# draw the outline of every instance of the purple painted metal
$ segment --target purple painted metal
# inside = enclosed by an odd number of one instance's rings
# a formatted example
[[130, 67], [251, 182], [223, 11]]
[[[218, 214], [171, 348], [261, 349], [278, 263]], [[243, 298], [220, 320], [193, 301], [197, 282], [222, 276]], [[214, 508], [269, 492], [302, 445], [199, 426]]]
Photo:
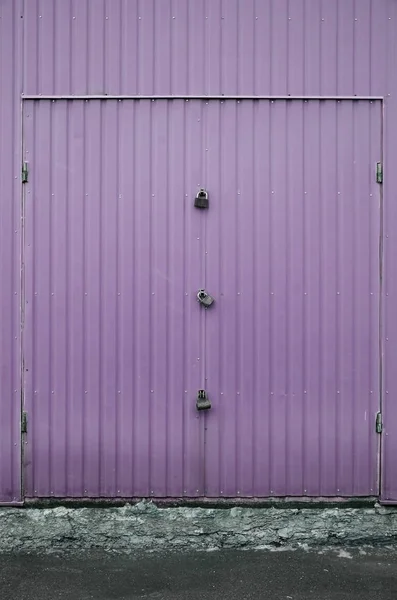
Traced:
[[26, 212], [26, 367], [26, 401], [31, 423], [26, 451], [28, 458], [26, 494], [32, 496], [114, 497], [203, 495], [201, 424], [196, 417], [195, 396], [200, 385], [199, 316], [194, 295], [201, 279], [198, 213], [191, 210], [192, 195], [200, 178], [200, 104], [183, 102], [49, 102], [25, 103], [26, 148], [32, 165]]
[[[26, 327], [27, 407], [32, 422], [27, 448], [27, 496], [242, 496], [297, 495], [354, 496], [374, 494], [376, 487], [376, 435], [372, 419], [378, 408], [378, 362], [377, 357], [379, 282], [379, 189], [372, 174], [380, 153], [381, 103], [320, 101], [70, 101], [26, 101], [25, 106], [26, 151], [32, 166], [26, 215]], [[198, 419], [193, 404], [198, 388], [208, 389], [214, 409]], [[210, 211], [200, 213], [193, 206], [194, 191], [202, 185], [210, 190]], [[196, 302], [196, 290], [206, 286], [218, 301], [207, 314]]]
[[217, 307], [207, 313], [206, 375], [214, 409], [206, 417], [206, 496], [349, 496], [372, 495], [377, 489], [377, 442], [373, 419], [378, 407], [379, 370], [378, 353], [379, 325], [379, 189], [374, 176], [374, 166], [381, 153], [381, 103], [318, 101], [237, 102], [210, 103], [207, 118], [208, 132], [217, 132], [207, 143], [207, 182], [213, 199], [206, 226], [206, 286], [218, 300]]
[[0, 437], [0, 503], [17, 503], [21, 497], [21, 457], [20, 416], [21, 412], [20, 321], [21, 284], [20, 277], [20, 252], [21, 156], [21, 117], [20, 112], [21, 74], [21, 35], [22, 31], [19, 27], [21, 5], [19, 1], [0, 3], [0, 84], [1, 88], [0, 101], [0, 271], [1, 275], [0, 298], [0, 419], [1, 426]]
[[[397, 73], [393, 60], [396, 50], [397, 5], [394, 0], [363, 0], [359, 2], [352, 0], [334, 0], [320, 3], [316, 0], [298, 0], [293, 2], [268, 0], [257, 2], [253, 0], [235, 0], [225, 3], [220, 0], [179, 0], [175, 3], [131, 0], [100, 0], [94, 3], [87, 0], [64, 0], [58, 3], [51, 0], [2, 0], [0, 7], [1, 46], [0, 73], [1, 90], [0, 111], [1, 145], [0, 154], [0, 209], [1, 245], [0, 260], [2, 276], [0, 304], [3, 324], [0, 335], [0, 352], [2, 369], [1, 388], [0, 483], [0, 501], [8, 501], [18, 497], [18, 470], [20, 457], [18, 424], [20, 407], [19, 394], [19, 287], [17, 287], [20, 264], [18, 251], [20, 190], [19, 182], [21, 155], [19, 149], [20, 140], [19, 121], [19, 91], [30, 94], [221, 94], [362, 95], [384, 96], [384, 147], [385, 151], [384, 216], [385, 229], [383, 238], [384, 274], [383, 278], [381, 352], [383, 359], [382, 383], [383, 393], [384, 433], [382, 447], [382, 498], [388, 501], [397, 500], [397, 479], [394, 463], [397, 447], [397, 406], [394, 400], [397, 394], [396, 354], [397, 350], [397, 320], [395, 316], [395, 299], [397, 295], [397, 280], [394, 273], [393, 258], [397, 253], [397, 238], [393, 233], [397, 219], [397, 207], [394, 201], [394, 191], [397, 186], [397, 172], [393, 165], [397, 149]], [[351, 482], [351, 491], [346, 486], [347, 493], [368, 489], [372, 481], [372, 472], [362, 474], [365, 468], [354, 455], [361, 443], [361, 432], [354, 438], [343, 433], [346, 422], [341, 419], [340, 428], [326, 428], [325, 411], [318, 422], [319, 410], [323, 410], [325, 401], [324, 390], [319, 388], [320, 373], [309, 369], [307, 375], [313, 389], [319, 389], [320, 398], [312, 397], [306, 405], [308, 414], [316, 417], [309, 429], [306, 419], [303, 431], [308, 445], [303, 449], [306, 474], [311, 467], [321, 470], [320, 490], [334, 490], [336, 479], [346, 481], [355, 463], [357, 468]], [[68, 408], [53, 404], [53, 414], [59, 422], [64, 414], [67, 430], [75, 429], [74, 448], [69, 448], [68, 463], [58, 462], [59, 471], [67, 467], [68, 474], [60, 478], [59, 488], [63, 486], [62, 479], [66, 478], [68, 489], [79, 488], [83, 468], [93, 479], [92, 485], [98, 493], [113, 492], [115, 485], [112, 467], [115, 462], [115, 451], [108, 450], [100, 455], [109, 482], [103, 480], [98, 486], [98, 445], [93, 444], [94, 450], [84, 454], [82, 448], [89, 449], [92, 441], [90, 419], [94, 418], [94, 429], [98, 427], [98, 415], [83, 414], [75, 395], [68, 395]], [[237, 478], [230, 459], [225, 456], [225, 446], [223, 434], [217, 437], [217, 424], [221, 419], [213, 419], [206, 432], [207, 462], [213, 457], [214, 469], [218, 474], [211, 479], [202, 475], [197, 494], [206, 486], [210, 495], [229, 489], [243, 495], [248, 488], [248, 480], [252, 478], [254, 493], [261, 493], [259, 482], [262, 457], [259, 452], [255, 456], [245, 478], [245, 463], [238, 463], [242, 456], [238, 444], [235, 464], [242, 479]], [[282, 307], [266, 298], [268, 308], [276, 318], [272, 323], [272, 333], [268, 343], [274, 345], [277, 358], [287, 351], [290, 381], [287, 389], [281, 372], [273, 373], [274, 390], [280, 401], [273, 416], [281, 413], [286, 432], [289, 432], [288, 444], [295, 444], [298, 438], [295, 434], [304, 415], [286, 411], [299, 407], [289, 396], [282, 396], [282, 392], [299, 388], [304, 382], [305, 374], [296, 369], [294, 359], [297, 351], [294, 344], [299, 335], [299, 328], [290, 331], [291, 337], [284, 341], [275, 338], [277, 331], [287, 332], [287, 325], [282, 323]], [[346, 362], [339, 366], [339, 376], [343, 375], [346, 402], [344, 410], [349, 422], [361, 423], [362, 407], [356, 392], [362, 384], [358, 379], [359, 368], [367, 361], [372, 366], [377, 357], [363, 358], [364, 353], [377, 353], [376, 343], [361, 346], [352, 329], [348, 328], [340, 331], [339, 343], [343, 339], [351, 349]], [[288, 225], [284, 220], [286, 206], [281, 205], [280, 210], [272, 213], [274, 231], [297, 244], [299, 229], [312, 213], [299, 213], [291, 199], [291, 184], [286, 176], [280, 184], [284, 190], [292, 212]], [[330, 257], [327, 253], [332, 246], [326, 245], [321, 259], [309, 251], [306, 245], [297, 256], [292, 251], [277, 247], [277, 238], [273, 237], [267, 242], [277, 255], [277, 264], [281, 269], [289, 259], [293, 268], [302, 253], [311, 271], [316, 273], [322, 259], [334, 284], [337, 276], [335, 262], [328, 270]], [[68, 368], [69, 385], [72, 392], [79, 393], [82, 383], [82, 368], [75, 358], [80, 341], [79, 326], [83, 319], [83, 307], [68, 313], [69, 325], [74, 335], [69, 334], [70, 348]], [[81, 223], [77, 220], [82, 211], [76, 203], [72, 204], [69, 216], [70, 226], [68, 236], [75, 235], [77, 240], [75, 248], [70, 245], [70, 277], [72, 287], [67, 290], [69, 299], [72, 289], [83, 290], [79, 253], [82, 247]], [[244, 317], [233, 308], [230, 314], [238, 316], [238, 334], [242, 345], [238, 355], [232, 362], [240, 362], [240, 378], [249, 356], [255, 352], [259, 356], [269, 350], [258, 345], [250, 347], [244, 327]], [[366, 132], [355, 129], [353, 138], [340, 136], [338, 143], [355, 153], [354, 140], [369, 151], [368, 138], [377, 139], [379, 125], [378, 117], [371, 118], [370, 129]], [[68, 134], [72, 147], [76, 146], [80, 155], [85, 152], [81, 129], [83, 110], [78, 108], [73, 117], [73, 133]], [[226, 261], [228, 271], [239, 269], [238, 282], [245, 283], [253, 299], [249, 279], [259, 268], [259, 259], [242, 270], [241, 261], [233, 266], [230, 258]], [[254, 416], [252, 447], [258, 447], [258, 437], [262, 429], [268, 427], [266, 409], [263, 403]], [[193, 438], [198, 453], [194, 460], [200, 473], [204, 473], [203, 465], [199, 465], [204, 437], [201, 420], [196, 430], [184, 433], [185, 439]], [[214, 222], [208, 220], [206, 234], [209, 256], [213, 252], [211, 244], [217, 243], [211, 232], [219, 233], [223, 218], [211, 206]], [[286, 152], [287, 146], [278, 141], [274, 156], [285, 156], [291, 177], [298, 187], [303, 185], [302, 178]], [[104, 249], [108, 248], [114, 228], [114, 214], [108, 219], [108, 208], [103, 205], [102, 212]], [[173, 487], [181, 470], [181, 456], [167, 456], [169, 486]], [[329, 378], [337, 377], [334, 349], [322, 347], [323, 354], [317, 360], [323, 364], [326, 359]], [[211, 269], [216, 266], [202, 262], [200, 267], [192, 254], [186, 273], [193, 268], [207, 272], [208, 283], [221, 285]], [[330, 446], [325, 441], [329, 431], [338, 431], [337, 447], [344, 450], [328, 464]], [[318, 148], [320, 132], [313, 133], [306, 121], [304, 125], [285, 126], [285, 131], [307, 132], [313, 146]], [[296, 479], [293, 463], [285, 465], [287, 472], [280, 475], [279, 479], [295, 489], [303, 486]], [[34, 469], [38, 469], [43, 487], [49, 459], [43, 450], [43, 455], [36, 454]], [[251, 426], [245, 413], [236, 405], [238, 420], [245, 433], [238, 441], [250, 435]], [[358, 293], [369, 272], [360, 270], [361, 261], [354, 269], [354, 284]], [[93, 252], [87, 258], [96, 265], [88, 280], [98, 290], [99, 260]], [[69, 124], [58, 120], [57, 107], [49, 110], [60, 135], [69, 131]], [[309, 454], [313, 444], [313, 436], [321, 436], [326, 454]], [[246, 389], [257, 389], [263, 363], [257, 363], [254, 380], [244, 381]], [[95, 210], [90, 213], [94, 227], [87, 241], [93, 245], [99, 225], [99, 215]], [[113, 281], [110, 265], [104, 261], [102, 284], [110, 285]], [[292, 448], [286, 447], [278, 440], [277, 460], [292, 455]], [[336, 124], [329, 115], [327, 123], [322, 120], [321, 141]], [[254, 210], [251, 204], [247, 215], [238, 213], [232, 224], [237, 232], [237, 223], [246, 221]], [[39, 427], [30, 413], [27, 441], [31, 452], [32, 428]], [[43, 364], [37, 373], [27, 373], [27, 392], [30, 377], [49, 377]], [[238, 233], [243, 257], [248, 253], [250, 246], [242, 245], [246, 235], [245, 228]], [[312, 195], [318, 182], [317, 173], [313, 180], [311, 172], [306, 174]], [[98, 336], [93, 318], [87, 311], [90, 336]], [[321, 203], [312, 210], [324, 209], [324, 215], [335, 216], [330, 206]], [[104, 432], [107, 448], [111, 448], [115, 437], [108, 429]], [[289, 284], [299, 291], [297, 275], [293, 269], [290, 274]], [[306, 341], [314, 339], [319, 348], [321, 344], [315, 330], [308, 330]], [[344, 240], [348, 234], [348, 222], [341, 221], [339, 233]], [[95, 382], [96, 370], [90, 361], [89, 381], [92, 388]], [[104, 122], [113, 119], [112, 108], [102, 109]], [[92, 194], [99, 187], [97, 182], [87, 176], [89, 190]], [[365, 305], [356, 303], [355, 320], [366, 311]], [[34, 335], [40, 340], [48, 334], [48, 323]], [[339, 108], [341, 122], [343, 111], [353, 112], [352, 104], [344, 103]], [[177, 251], [174, 258], [167, 261], [175, 270], [174, 277], [179, 268]], [[272, 454], [272, 479], [281, 467]], [[285, 174], [282, 165], [271, 164], [271, 168], [280, 177]], [[222, 372], [213, 379], [215, 388], [221, 392]], [[101, 295], [104, 311], [109, 304], [113, 312], [112, 299]], [[324, 228], [326, 239], [334, 243], [335, 232]], [[280, 128], [282, 108], [279, 104], [274, 118]], [[123, 458], [127, 470], [131, 468], [132, 460], [139, 460], [128, 455]], [[65, 447], [66, 441], [60, 438], [55, 442], [55, 433], [50, 433], [58, 448]], [[34, 396], [26, 395], [26, 404], [29, 410], [34, 406]], [[211, 367], [209, 356], [215, 352], [213, 340], [207, 356], [207, 369]], [[226, 421], [228, 433], [235, 431], [229, 414]], [[61, 338], [65, 336], [65, 324], [54, 330]], [[99, 296], [93, 298], [94, 314], [98, 315]], [[132, 409], [129, 405], [119, 419], [128, 419]], [[254, 186], [245, 174], [246, 180], [240, 191]], [[312, 159], [317, 167], [322, 160], [319, 154], [313, 154]], [[39, 140], [44, 138], [44, 133], [37, 131], [35, 143], [38, 149]], [[106, 190], [112, 189], [112, 183], [104, 172]], [[92, 141], [86, 138], [86, 146], [99, 153]], [[186, 469], [193, 474], [188, 493], [194, 488], [193, 479], [198, 471]], [[255, 248], [259, 250], [259, 232], [255, 229]], [[220, 241], [223, 256], [228, 249], [222, 237]], [[69, 186], [77, 192], [79, 182], [72, 180]], [[369, 178], [363, 194], [368, 193], [373, 180]], [[149, 285], [141, 274], [142, 284], [146, 294]], [[348, 256], [353, 257], [353, 249], [351, 245], [345, 249]], [[372, 431], [368, 431], [367, 444], [373, 443]], [[319, 320], [322, 314], [318, 306], [313, 309]], [[128, 237], [125, 244], [136, 245], [136, 240]], [[198, 343], [202, 352], [206, 339], [200, 338]], [[361, 105], [354, 118], [361, 122]], [[320, 240], [318, 230], [314, 239], [309, 238], [311, 244]], [[58, 249], [52, 260], [59, 260], [62, 252]], [[274, 293], [282, 294], [279, 279]], [[266, 321], [261, 320], [256, 333], [259, 334]], [[105, 411], [100, 418], [103, 426], [108, 415]], [[308, 346], [307, 351], [313, 357], [315, 346]], [[258, 217], [266, 206], [258, 203]], [[191, 226], [199, 230], [205, 226], [200, 222]], [[340, 317], [348, 320], [348, 312], [345, 308]], [[212, 143], [220, 145], [225, 133]], [[226, 335], [221, 321], [221, 342]], [[216, 118], [208, 111], [208, 117], [213, 124]], [[61, 157], [70, 151], [61, 146]], [[299, 112], [296, 104], [292, 104], [289, 110]], [[196, 335], [205, 330], [200, 322]], [[293, 133], [287, 148], [297, 139]], [[116, 438], [121, 447], [127, 442], [123, 439]], [[307, 485], [308, 493], [320, 493]], [[292, 316], [297, 309], [287, 304]], [[335, 309], [331, 308], [331, 324], [335, 316]], [[98, 141], [100, 132], [95, 131], [93, 139]], [[298, 224], [295, 232], [291, 226], [295, 219]], [[143, 348], [147, 355], [149, 342], [145, 342]], [[365, 459], [372, 467], [373, 455], [370, 460], [365, 454]], [[331, 284], [326, 280], [323, 295]], [[371, 261], [378, 261], [378, 256], [371, 254]], [[373, 395], [379, 398], [379, 390], [373, 389]], [[74, 110], [64, 108], [69, 117]], [[53, 212], [52, 217], [57, 224], [58, 215]], [[32, 342], [28, 336], [27, 354]], [[59, 287], [60, 274], [54, 275]], [[260, 312], [260, 304], [255, 304], [256, 313]], [[186, 231], [183, 243], [190, 239]], [[110, 382], [114, 384], [114, 375], [109, 375]], [[114, 338], [109, 348], [116, 348]], [[109, 130], [106, 135], [112, 139], [113, 133]], [[262, 181], [258, 174], [255, 186]], [[10, 233], [17, 231], [13, 242]], [[12, 303], [11, 294], [15, 294], [16, 302]], [[207, 344], [213, 335], [208, 331]], [[163, 243], [164, 235], [162, 231], [159, 243]], [[267, 272], [269, 282], [274, 273]], [[270, 366], [265, 364], [265, 373], [269, 372]], [[26, 272], [27, 282], [33, 275]], [[174, 425], [178, 435], [179, 421]], [[277, 426], [272, 422], [271, 430], [275, 431]], [[55, 477], [56, 463], [51, 468]], [[354, 179], [356, 188], [362, 183]], [[146, 206], [140, 216], [144, 220]], [[215, 179], [210, 168], [207, 174]], [[40, 386], [49, 384], [40, 379]], [[83, 122], [85, 126], [92, 127], [92, 123]], [[257, 136], [264, 125], [259, 124]], [[263, 102], [258, 110], [265, 111]], [[248, 105], [244, 103], [244, 110], [249, 112]], [[359, 206], [355, 195], [355, 210]], [[347, 286], [347, 274], [342, 283]], [[319, 289], [313, 291], [319, 299]], [[98, 360], [96, 346], [93, 355]], [[38, 108], [39, 113], [50, 109]], [[136, 126], [144, 128], [141, 120]], [[326, 195], [325, 181], [322, 196]], [[27, 223], [27, 227], [32, 229], [33, 223]], [[132, 339], [124, 344], [132, 346]], [[147, 488], [147, 480], [140, 489]], [[18, 84], [23, 74], [23, 85]], [[356, 244], [361, 243], [361, 239], [356, 237]], [[42, 182], [43, 189], [50, 184]], [[178, 341], [187, 335], [184, 331]], [[31, 477], [33, 467], [28, 465]], [[270, 137], [277, 135], [272, 129]], [[40, 153], [48, 151], [42, 146]], [[356, 178], [354, 170], [349, 176]], [[59, 385], [65, 385], [65, 381], [61, 379]], [[68, 159], [77, 162], [73, 155]], [[128, 314], [125, 308], [122, 319]], [[206, 318], [218, 313], [208, 313]], [[106, 348], [104, 358], [109, 358]], [[22, 65], [22, 41], [24, 49]], [[350, 122], [346, 130], [351, 132]], [[248, 328], [252, 335], [253, 325]], [[156, 414], [153, 418], [164, 419]], [[296, 155], [301, 156], [297, 146]], [[115, 158], [109, 156], [110, 164]], [[255, 279], [257, 289], [260, 283]], [[328, 150], [328, 142], [323, 156]], [[42, 433], [47, 429], [42, 425]], [[83, 456], [87, 464], [82, 464]], [[132, 113], [136, 109], [128, 108]], [[379, 403], [374, 400], [372, 406]]]

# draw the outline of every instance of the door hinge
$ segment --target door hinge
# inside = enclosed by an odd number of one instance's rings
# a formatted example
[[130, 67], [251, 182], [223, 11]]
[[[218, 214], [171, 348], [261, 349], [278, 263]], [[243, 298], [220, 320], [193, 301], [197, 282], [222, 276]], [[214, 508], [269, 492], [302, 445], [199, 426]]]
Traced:
[[380, 412], [379, 411], [376, 415], [376, 433], [381, 434], [383, 429], [382, 413]]
[[382, 184], [383, 182], [383, 167], [382, 162], [377, 162], [376, 165], [376, 179], [377, 183]]
[[25, 160], [22, 165], [22, 183], [27, 183], [28, 181], [28, 164]]
[[21, 432], [22, 434], [26, 434], [27, 432], [27, 412], [23, 411], [22, 413], [21, 420]]

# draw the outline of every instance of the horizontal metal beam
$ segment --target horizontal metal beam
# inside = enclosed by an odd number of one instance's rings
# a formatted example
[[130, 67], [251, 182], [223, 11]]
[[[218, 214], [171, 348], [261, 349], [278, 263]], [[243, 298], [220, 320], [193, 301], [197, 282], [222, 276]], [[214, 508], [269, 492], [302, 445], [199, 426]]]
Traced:
[[42, 94], [36, 95], [28, 95], [22, 94], [22, 100], [97, 100], [183, 100], [187, 101], [192, 100], [250, 100], [316, 100], [320, 101], [325, 100], [329, 100], [340, 101], [344, 100], [355, 101], [382, 101], [385, 99], [381, 96], [308, 96], [302, 95], [298, 96], [290, 95], [108, 95], [104, 94], [82, 95], [46, 95]]

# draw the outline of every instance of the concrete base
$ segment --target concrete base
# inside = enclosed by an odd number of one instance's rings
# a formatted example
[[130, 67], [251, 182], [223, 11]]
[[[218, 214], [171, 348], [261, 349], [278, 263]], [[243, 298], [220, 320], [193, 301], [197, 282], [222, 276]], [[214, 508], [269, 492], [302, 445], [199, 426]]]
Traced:
[[180, 507], [176, 508], [159, 508], [151, 502], [141, 502], [133, 506], [129, 505], [116, 508], [72, 508], [60, 507], [48, 509], [14, 509], [4, 508], [0, 510], [0, 552], [25, 551], [29, 552], [82, 551], [98, 548], [111, 552], [133, 552], [137, 550], [184, 549], [209, 550], [223, 548], [241, 548], [258, 549], [270, 546], [292, 546], [302, 544], [317, 545], [382, 543], [397, 539], [397, 510], [377, 505], [371, 508], [252, 508], [235, 507], [226, 509]]

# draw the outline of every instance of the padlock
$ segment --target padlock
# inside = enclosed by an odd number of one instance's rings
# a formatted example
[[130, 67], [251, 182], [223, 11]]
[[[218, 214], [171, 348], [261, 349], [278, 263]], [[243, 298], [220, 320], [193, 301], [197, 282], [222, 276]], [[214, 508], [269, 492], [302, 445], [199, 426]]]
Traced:
[[208, 209], [209, 207], [209, 198], [208, 193], [205, 189], [201, 188], [198, 192], [195, 198], [194, 205], [197, 208], [204, 209]]
[[214, 298], [203, 289], [200, 289], [197, 294], [197, 298], [198, 300], [205, 308], [209, 308], [214, 302]]
[[211, 408], [211, 403], [208, 397], [206, 390], [199, 390], [198, 393], [196, 403], [196, 407], [198, 411], [205, 410], [207, 410]]

